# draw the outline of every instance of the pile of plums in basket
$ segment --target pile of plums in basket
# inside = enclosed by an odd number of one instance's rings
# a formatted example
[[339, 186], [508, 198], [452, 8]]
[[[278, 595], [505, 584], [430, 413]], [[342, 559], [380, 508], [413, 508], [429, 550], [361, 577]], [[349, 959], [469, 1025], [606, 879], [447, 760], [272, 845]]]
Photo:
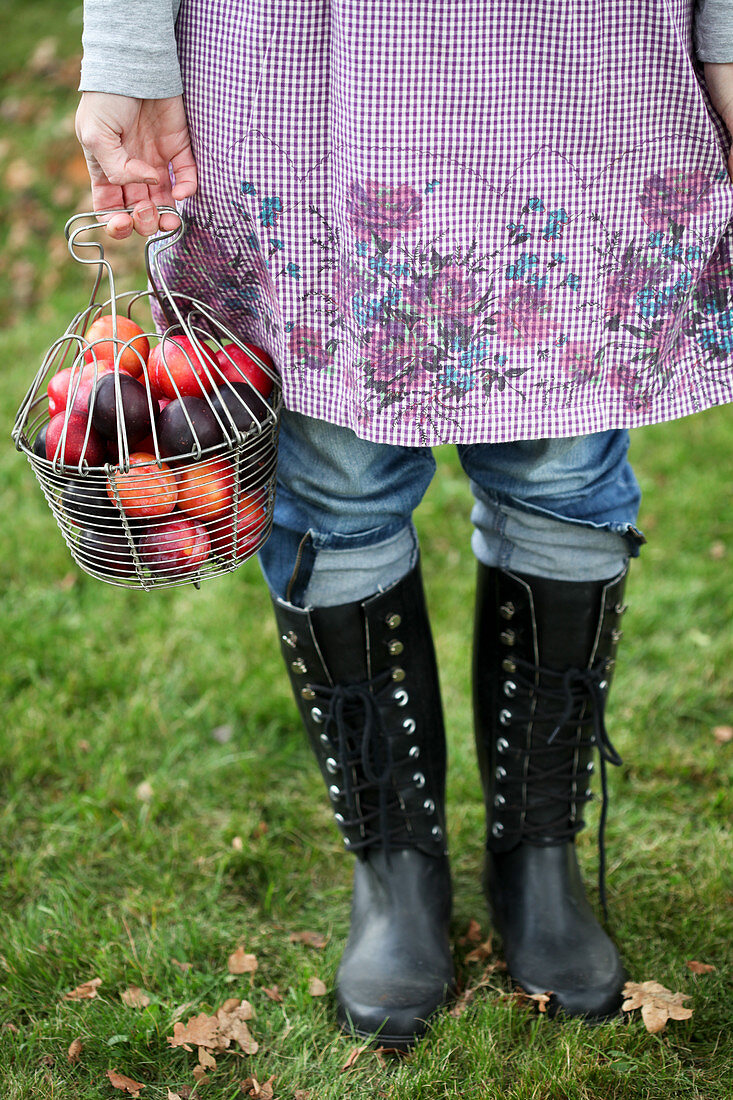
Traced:
[[[68, 476], [60, 504], [65, 518], [79, 531], [75, 550], [81, 562], [106, 575], [135, 575], [131, 538], [139, 561], [154, 577], [169, 578], [194, 574], [211, 558], [233, 565], [247, 557], [257, 543], [266, 521], [266, 481], [272, 466], [266, 447], [258, 448], [256, 460], [234, 462], [231, 457], [211, 455], [211, 449], [237, 440], [237, 434], [272, 418], [267, 400], [274, 389], [272, 378], [245, 352], [233, 343], [213, 352], [207, 345], [184, 336], [169, 336], [150, 351], [147, 338], [129, 319], [117, 317], [117, 345], [132, 341], [114, 363], [115, 346], [111, 339], [111, 319], [99, 318], [108, 327], [89, 331], [88, 362], [60, 370], [48, 383], [49, 422], [34, 442], [34, 452], [56, 463]], [[107, 467], [107, 471], [76, 476], [82, 459], [91, 467]], [[123, 430], [129, 462], [119, 464], [118, 440]], [[273, 370], [272, 360], [263, 349], [248, 345]], [[154, 433], [161, 459], [178, 459], [170, 463], [156, 461]]]

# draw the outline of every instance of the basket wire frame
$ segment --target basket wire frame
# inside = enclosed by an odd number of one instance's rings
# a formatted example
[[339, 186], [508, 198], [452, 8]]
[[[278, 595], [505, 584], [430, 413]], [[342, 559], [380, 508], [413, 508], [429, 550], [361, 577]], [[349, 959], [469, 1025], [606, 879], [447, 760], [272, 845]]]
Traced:
[[[167, 284], [160, 263], [161, 255], [179, 241], [186, 230], [179, 211], [161, 206], [179, 218], [178, 227], [145, 240], [145, 263], [150, 289], [117, 294], [114, 271], [101, 242], [84, 236], [103, 228], [97, 219], [119, 211], [77, 213], [67, 223], [65, 232], [70, 253], [77, 262], [96, 268], [89, 304], [73, 317], [65, 332], [52, 343], [18, 411], [12, 435], [17, 448], [25, 454], [75, 561], [85, 572], [113, 585], [149, 590], [201, 581], [233, 570], [259, 550], [272, 527], [282, 391], [278, 372], [230, 329], [223, 317], [203, 301], [174, 293]], [[182, 417], [189, 446], [184, 453], [168, 453], [160, 434], [159, 387], [139, 346], [142, 337], [137, 331], [126, 340], [119, 333], [119, 317], [134, 319], [141, 306], [156, 303], [168, 326], [159, 334], [140, 324], [147, 342], [160, 341], [157, 368], [164, 381], [166, 399], [176, 403], [176, 416]], [[135, 458], [141, 439], [131, 445], [121, 379], [128, 376], [120, 360], [131, 360], [144, 393], [150, 429], [146, 462]], [[47, 389], [50, 379], [69, 367], [69, 383], [60, 434], [52, 455], [46, 458], [42, 440], [51, 419]], [[115, 436], [100, 437], [93, 425], [100, 380], [107, 374], [113, 377]], [[246, 355], [273, 387], [266, 400], [240, 371], [231, 347]], [[204, 402], [215, 440], [203, 438], [191, 411], [191, 397]], [[111, 333], [89, 340], [87, 334], [95, 320], [111, 315]], [[101, 438], [106, 447], [105, 461], [93, 466], [86, 461]], [[86, 423], [80, 436], [77, 417], [86, 410]], [[106, 276], [108, 292], [102, 301], [97, 298]], [[172, 347], [176, 336], [190, 341]], [[107, 358], [111, 347], [115, 350], [113, 364]]]

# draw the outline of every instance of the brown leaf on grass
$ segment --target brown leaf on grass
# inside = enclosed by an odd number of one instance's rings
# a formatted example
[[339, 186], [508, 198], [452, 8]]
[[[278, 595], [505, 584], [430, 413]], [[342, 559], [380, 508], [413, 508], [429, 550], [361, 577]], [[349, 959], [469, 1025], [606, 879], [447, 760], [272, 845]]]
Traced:
[[541, 1013], [546, 1013], [548, 1004], [552, 995], [552, 991], [546, 991], [542, 993], [529, 994], [519, 986], [507, 996], [518, 1004], [527, 1005], [536, 1005]]
[[171, 961], [174, 965], [182, 971], [185, 972], [191, 969], [192, 965], [190, 962], [180, 961], [172, 957]]
[[2, 1029], [6, 1029], [16, 1034], [20, 1033], [20, 1029], [14, 1024], [10, 1022], [6, 1022], [1, 1025]]
[[116, 1071], [108, 1070], [106, 1074], [113, 1088], [126, 1092], [133, 1096], [139, 1096], [140, 1092], [146, 1085], [140, 1083]]
[[255, 955], [246, 953], [243, 946], [239, 946], [228, 958], [227, 965], [229, 973], [234, 974], [254, 973], [258, 967], [258, 961]]
[[622, 990], [625, 998], [621, 1010], [628, 1012], [640, 1008], [644, 1025], [651, 1034], [659, 1033], [665, 1026], [668, 1019], [681, 1020], [689, 1019], [692, 1014], [692, 1009], [685, 1007], [682, 1002], [690, 997], [679, 992], [673, 993], [661, 984], [653, 981], [640, 983], [627, 982]]
[[477, 944], [481, 942], [482, 936], [482, 931], [481, 926], [478, 921], [472, 918], [464, 935], [458, 938], [458, 945], [463, 946], [470, 944]]
[[293, 1096], [293, 1100], [311, 1100], [312, 1096], [311, 1090], [301, 1090], [299, 1089], [294, 1092]]
[[686, 964], [689, 970], [695, 974], [702, 975], [700, 974], [705, 974], [716, 971], [716, 967], [712, 964], [705, 963], [694, 960], [688, 960]]
[[151, 1002], [149, 995], [139, 987], [133, 985], [120, 993], [120, 998], [128, 1007], [139, 1008], [147, 1007]]
[[100, 978], [94, 978], [84, 983], [72, 990], [64, 994], [64, 999], [74, 1000], [94, 999], [97, 995], [97, 990], [102, 981]]
[[493, 943], [491, 935], [487, 940], [481, 943], [466, 955], [464, 960], [466, 963], [479, 962], [483, 962], [491, 956], [493, 949]]
[[191, 1095], [195, 1086], [181, 1085], [176, 1087], [178, 1091], [174, 1093], [168, 1088], [168, 1096], [165, 1100], [190, 1100]]
[[283, 999], [283, 995], [281, 994], [277, 985], [272, 986], [274, 987], [262, 987], [262, 992], [271, 1000], [278, 1003], [282, 1003]]
[[260, 1084], [255, 1077], [249, 1077], [240, 1083], [240, 1090], [247, 1096], [254, 1098], [254, 1100], [273, 1100], [274, 1096], [274, 1074], [266, 1081]]
[[207, 1075], [205, 1071], [200, 1065], [196, 1065], [193, 1070], [193, 1076], [197, 1084], [206, 1083], [209, 1081], [209, 1077]]
[[167, 1036], [167, 1042], [173, 1047], [181, 1046], [188, 1051], [192, 1051], [194, 1046], [201, 1046], [216, 1049], [219, 1041], [219, 1025], [216, 1017], [202, 1013], [190, 1018], [185, 1025], [179, 1021], [174, 1024], [174, 1036]]
[[215, 1069], [217, 1064], [215, 1058], [209, 1054], [205, 1047], [198, 1047], [198, 1063], [205, 1069]]
[[67, 1054], [67, 1060], [70, 1065], [75, 1064], [79, 1060], [83, 1048], [83, 1044], [80, 1038], [75, 1038], [69, 1046]]
[[175, 1093], [168, 1088], [167, 1091], [167, 1095], [166, 1100], [182, 1100], [180, 1093], [176, 1092]]
[[733, 726], [725, 725], [714, 727], [713, 734], [715, 739], [718, 744], [725, 744], [731, 742], [733, 739]]
[[361, 1044], [353, 1047], [341, 1067], [341, 1073], [351, 1068], [365, 1051], [369, 1049], [368, 1044]]
[[301, 943], [307, 946], [317, 949], [321, 949], [325, 947], [327, 942], [327, 938], [321, 934], [313, 931], [302, 931], [290, 933], [289, 940], [292, 943]]
[[217, 1016], [221, 1041], [227, 1045], [235, 1041], [245, 1054], [250, 1055], [256, 1054], [259, 1048], [257, 1041], [251, 1035], [246, 1021], [251, 1020], [254, 1014], [251, 1003], [245, 1000], [238, 1002], [234, 999], [228, 999], [218, 1011]]
[[477, 990], [476, 986], [469, 986], [460, 994], [452, 1006], [449, 1011], [449, 1015], [454, 1018], [460, 1018], [467, 1009]]
[[325, 996], [327, 993], [327, 987], [320, 978], [313, 977], [309, 980], [308, 989], [309, 994], [313, 997]]

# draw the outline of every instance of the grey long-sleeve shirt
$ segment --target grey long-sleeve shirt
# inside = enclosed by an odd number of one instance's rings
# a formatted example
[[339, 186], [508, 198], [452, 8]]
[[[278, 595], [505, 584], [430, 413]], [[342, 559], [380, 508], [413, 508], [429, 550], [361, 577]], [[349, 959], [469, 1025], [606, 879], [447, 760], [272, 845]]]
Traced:
[[[84, 0], [83, 57], [79, 89], [83, 91], [102, 91], [143, 98], [161, 98], [179, 95], [182, 89], [174, 29], [181, 0], [127, 0], [124, 4], [116, 0]], [[694, 37], [696, 56], [702, 62], [733, 62], [733, 0], [695, 0]]]

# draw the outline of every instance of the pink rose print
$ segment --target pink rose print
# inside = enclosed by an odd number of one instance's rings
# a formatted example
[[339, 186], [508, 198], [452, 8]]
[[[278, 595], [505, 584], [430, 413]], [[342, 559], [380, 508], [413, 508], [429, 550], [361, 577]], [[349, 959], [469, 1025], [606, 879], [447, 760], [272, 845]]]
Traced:
[[709, 212], [710, 204], [707, 198], [712, 186], [712, 181], [699, 169], [688, 171], [671, 167], [662, 176], [655, 173], [645, 179], [643, 192], [638, 198], [644, 222], [654, 230], [667, 230], [669, 222], [681, 227], [688, 227], [691, 217]]
[[410, 231], [419, 227], [421, 218], [422, 197], [418, 191], [409, 184], [391, 186], [372, 180], [368, 180], [363, 184], [353, 180], [346, 203], [351, 224], [359, 234], [369, 236], [372, 232], [392, 243], [398, 231]]
[[433, 312], [443, 319], [455, 319], [468, 323], [481, 296], [475, 277], [457, 265], [447, 265], [439, 271], [419, 276], [405, 287], [404, 300], [420, 308], [421, 312]]
[[557, 323], [550, 318], [551, 303], [544, 288], [539, 288], [535, 285], [521, 284], [511, 288], [502, 299], [497, 318], [497, 331], [508, 343], [523, 344], [546, 339], [558, 329]]
[[323, 347], [321, 334], [316, 330], [304, 325], [295, 325], [289, 335], [288, 346], [293, 358], [309, 369], [322, 369], [328, 365], [328, 355]]

